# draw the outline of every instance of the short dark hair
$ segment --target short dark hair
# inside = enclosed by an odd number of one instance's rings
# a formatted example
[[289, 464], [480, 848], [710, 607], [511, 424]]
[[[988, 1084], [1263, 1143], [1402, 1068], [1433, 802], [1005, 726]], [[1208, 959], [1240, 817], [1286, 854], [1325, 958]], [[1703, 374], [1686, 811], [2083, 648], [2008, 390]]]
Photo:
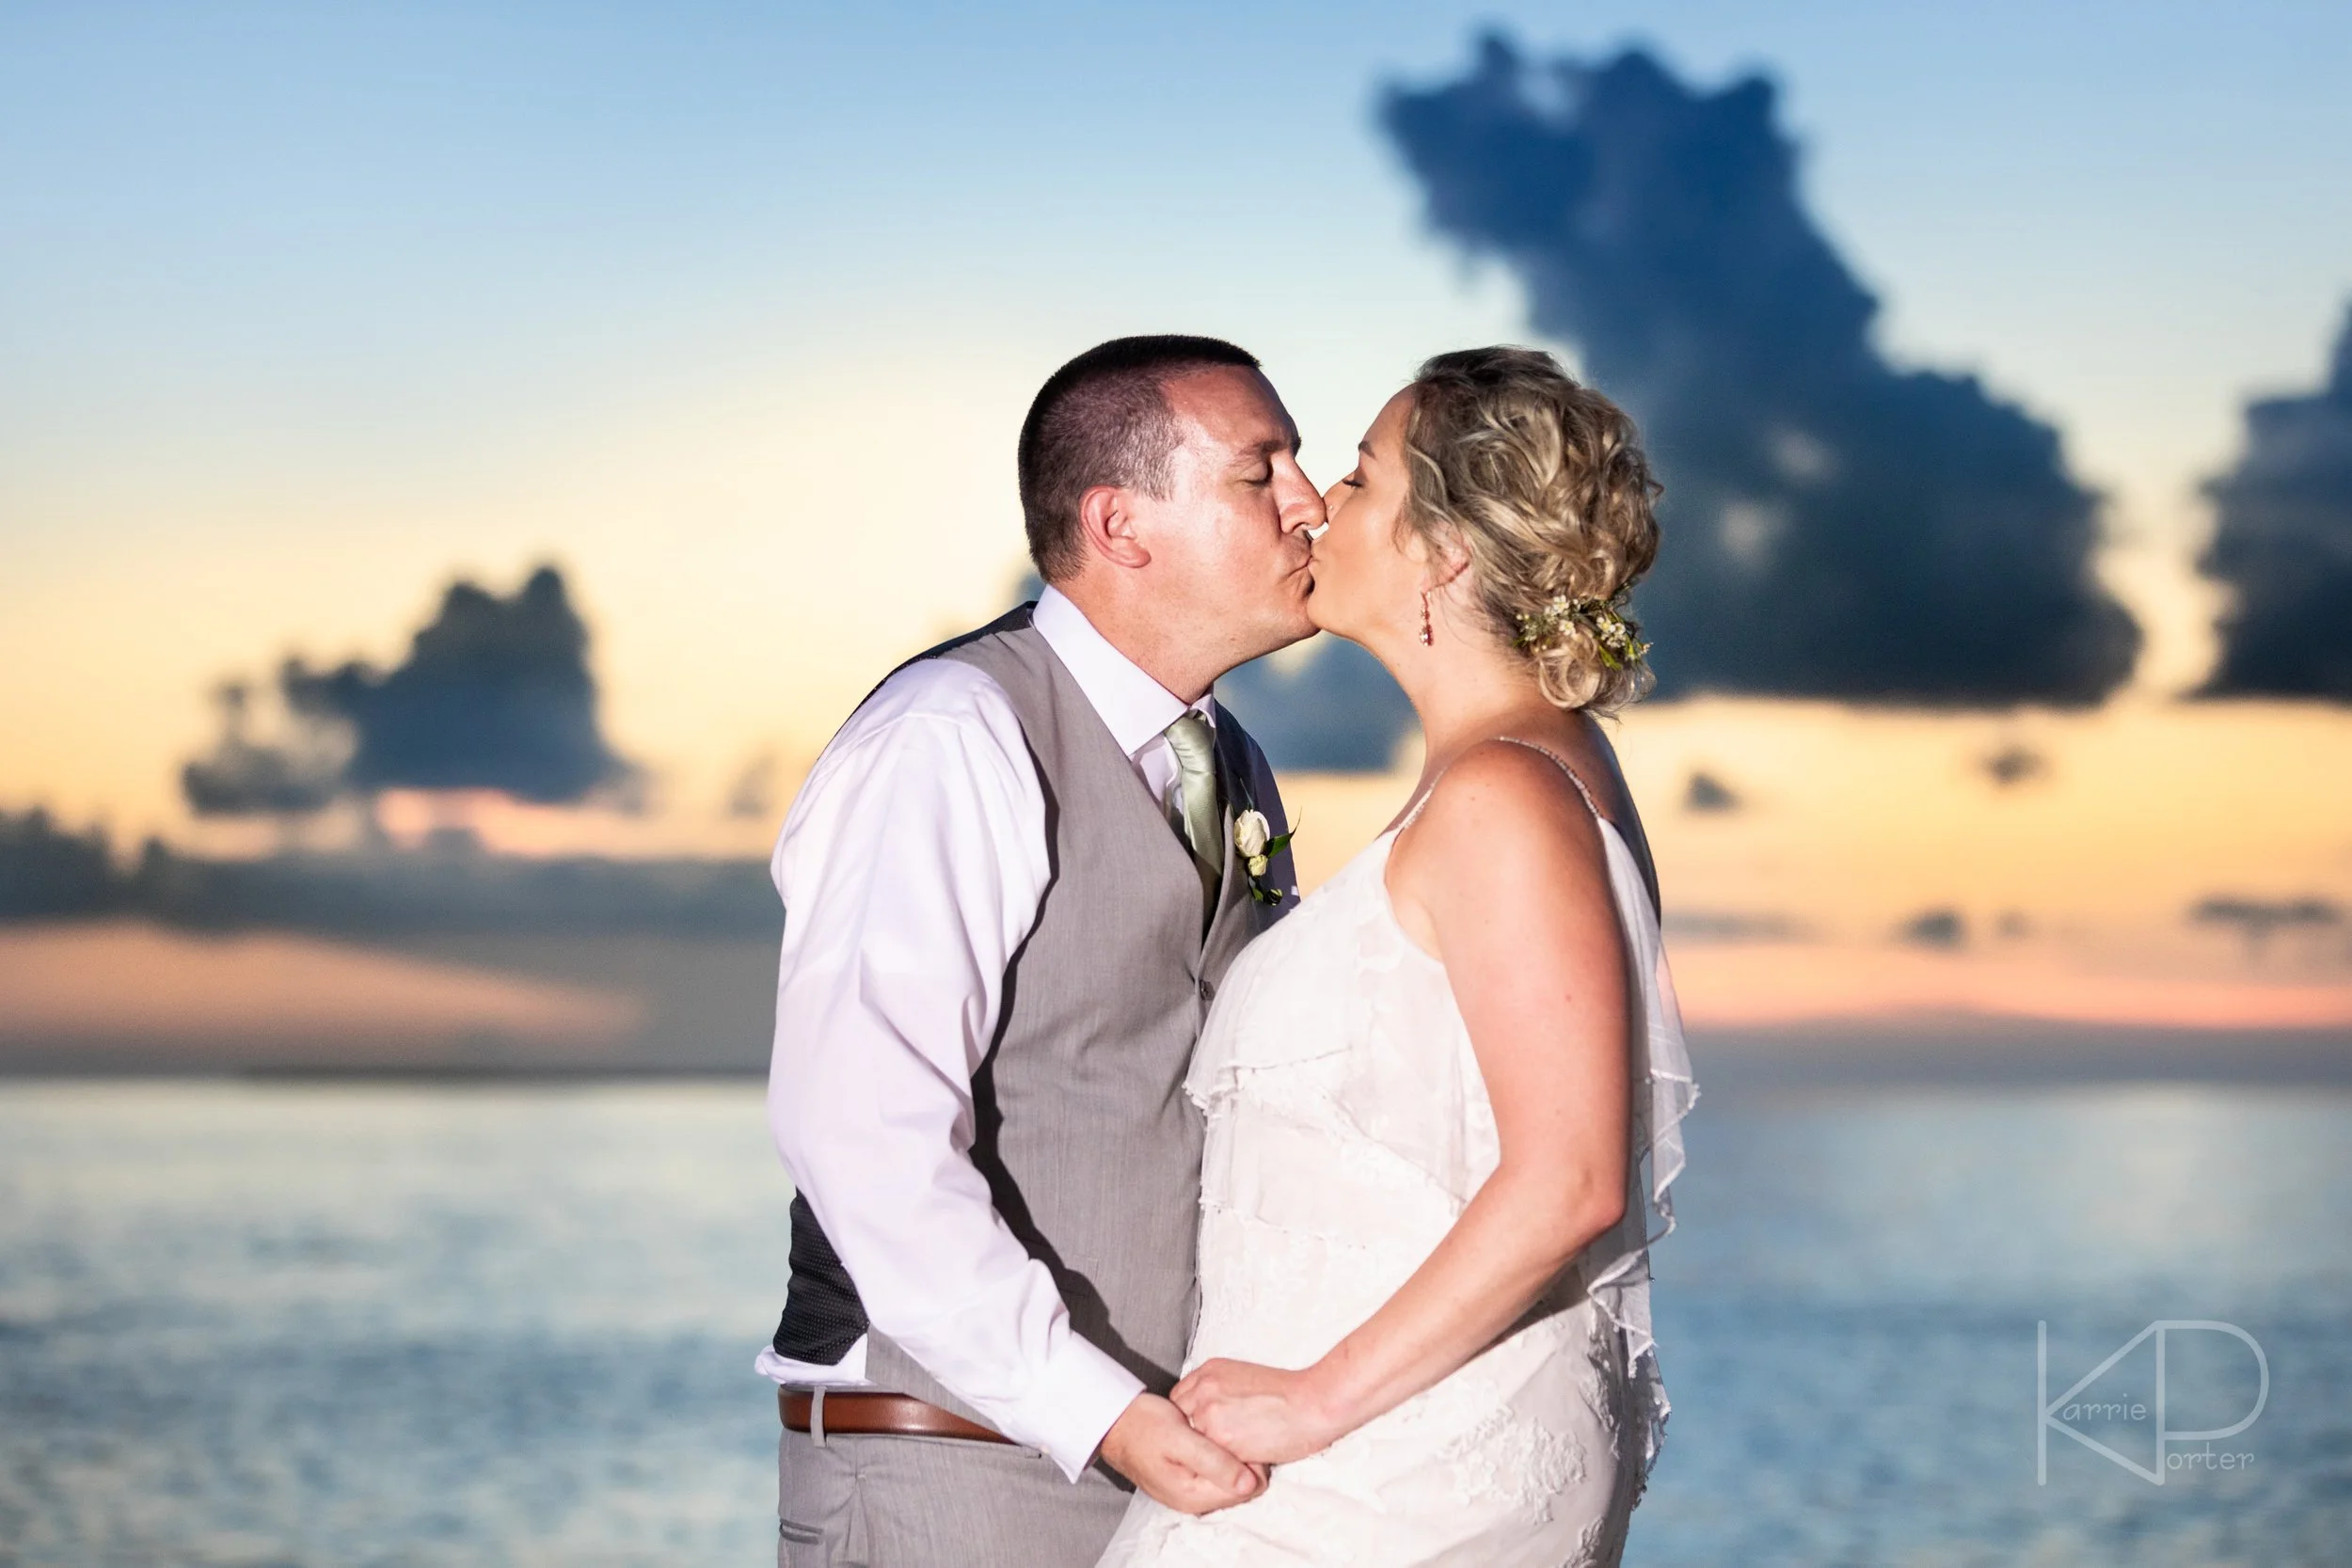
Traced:
[[1080, 354], [1052, 374], [1036, 396], [1024, 421], [1018, 444], [1018, 482], [1030, 553], [1041, 578], [1053, 583], [1075, 574], [1082, 562], [1078, 503], [1088, 489], [1105, 484], [1135, 488], [1155, 497], [1164, 496], [1181, 433], [1164, 394], [1165, 384], [1184, 374], [1219, 366], [1259, 371], [1260, 360], [1231, 342], [1207, 337], [1164, 334], [1114, 339]]

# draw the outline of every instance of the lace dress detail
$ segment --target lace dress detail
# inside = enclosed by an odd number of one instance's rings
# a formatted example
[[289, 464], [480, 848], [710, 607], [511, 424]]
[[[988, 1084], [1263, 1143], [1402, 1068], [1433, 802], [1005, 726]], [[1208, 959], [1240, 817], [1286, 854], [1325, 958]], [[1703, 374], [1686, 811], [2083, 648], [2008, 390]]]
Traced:
[[[1426, 1259], [1500, 1161], [1492, 1107], [1442, 966], [1413, 944], [1396, 923], [1384, 883], [1392, 829], [1244, 953], [1226, 977], [1185, 1085], [1206, 1116], [1200, 1243], [1200, 1310], [1187, 1366], [1221, 1355], [1289, 1368], [1311, 1364], [1379, 1308]], [[1441, 1382], [1308, 1459], [1278, 1467], [1261, 1497], [1217, 1514], [1189, 1518], [1137, 1496], [1102, 1563], [1106, 1568], [1322, 1563], [1412, 1568], [1615, 1564], [1668, 1409], [1649, 1328], [1647, 1245], [1673, 1226], [1668, 1187], [1682, 1166], [1678, 1122], [1695, 1098], [1655, 913], [1632, 853], [1604, 816], [1600, 826], [1629, 958], [1634, 1138], [1626, 1221], [1595, 1242], [1511, 1333]]]

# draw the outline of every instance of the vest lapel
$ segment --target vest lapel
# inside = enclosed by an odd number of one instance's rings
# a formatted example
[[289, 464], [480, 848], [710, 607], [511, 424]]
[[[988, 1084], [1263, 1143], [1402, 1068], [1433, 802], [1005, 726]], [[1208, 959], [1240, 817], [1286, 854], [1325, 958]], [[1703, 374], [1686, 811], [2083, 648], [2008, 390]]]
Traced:
[[1221, 706], [1215, 731], [1216, 748], [1223, 806], [1222, 828], [1223, 872], [1216, 907], [1203, 935], [1203, 953], [1214, 947], [1226, 924], [1247, 912], [1251, 903], [1245, 868], [1234, 845], [1233, 825], [1240, 813], [1257, 808], [1246, 747], [1240, 745], [1238, 725]]

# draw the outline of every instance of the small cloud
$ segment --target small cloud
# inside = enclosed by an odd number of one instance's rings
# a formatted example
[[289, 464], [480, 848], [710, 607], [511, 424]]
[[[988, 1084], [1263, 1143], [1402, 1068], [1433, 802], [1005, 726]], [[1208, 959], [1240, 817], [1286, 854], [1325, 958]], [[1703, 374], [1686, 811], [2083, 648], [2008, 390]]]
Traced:
[[434, 619], [416, 634], [406, 661], [384, 673], [354, 660], [333, 671], [310, 672], [296, 661], [281, 677], [289, 705], [299, 711], [331, 716], [351, 725], [357, 745], [345, 773], [353, 788], [495, 789], [525, 801], [568, 804], [625, 777], [631, 769], [608, 747], [596, 718], [596, 687], [586, 662], [588, 635], [555, 568], [541, 565], [512, 596], [501, 597], [464, 579], [450, 586]]
[[1665, 935], [1682, 943], [1747, 943], [1801, 942], [1810, 940], [1813, 932], [1803, 923], [1780, 913], [1717, 911], [1670, 911], [1663, 921]]
[[2008, 911], [2000, 914], [1995, 927], [1996, 935], [2004, 940], [2018, 941], [2031, 937], [2034, 932], [2033, 923], [2025, 913], [2015, 911]]
[[277, 685], [287, 720], [280, 736], [264, 742], [250, 735], [253, 693], [240, 681], [221, 687], [222, 734], [211, 753], [183, 768], [183, 793], [199, 816], [295, 816], [317, 811], [340, 797], [399, 788], [439, 790], [488, 789], [536, 803], [572, 803], [602, 791], [624, 809], [643, 807], [644, 776], [608, 747], [597, 723], [596, 686], [586, 661], [588, 635], [555, 568], [542, 565], [513, 595], [501, 597], [464, 579], [450, 586], [435, 617], [415, 635], [407, 659], [387, 673], [357, 660], [314, 672], [298, 657], [284, 663]]
[[2233, 601], [2219, 621], [2222, 655], [2200, 696], [2312, 697], [2352, 703], [2352, 314], [2347, 314], [2326, 384], [2314, 393], [2258, 401], [2246, 407], [2246, 448], [2236, 466], [2206, 485], [2217, 512], [2215, 536], [2199, 562], [2201, 571], [2233, 590]]
[[2045, 776], [2050, 770], [2050, 762], [2045, 754], [2026, 745], [2013, 743], [2003, 747], [1981, 759], [1980, 768], [1996, 786], [2005, 789]]
[[2314, 897], [2269, 900], [2233, 895], [2213, 895], [2199, 902], [2188, 913], [2190, 923], [2236, 929], [2244, 938], [2250, 952], [2260, 952], [2275, 933], [2284, 929], [2315, 929], [2335, 927], [2345, 920], [2344, 911], [2330, 901]]
[[1729, 814], [1740, 810], [1744, 803], [1742, 798], [1729, 786], [1706, 770], [1692, 770], [1689, 778], [1684, 800], [1684, 810], [1697, 814]]
[[728, 791], [723, 806], [723, 816], [734, 820], [766, 820], [775, 816], [780, 768], [773, 752], [761, 752], [746, 764]]
[[1938, 908], [1920, 912], [1902, 924], [1897, 932], [1899, 940], [1919, 946], [1949, 950], [1961, 948], [1967, 942], [1967, 927], [1964, 918], [1958, 911], [1947, 908]]
[[351, 748], [346, 729], [310, 714], [293, 716], [278, 741], [258, 741], [251, 735], [254, 696], [246, 682], [230, 680], [216, 689], [215, 696], [221, 717], [221, 734], [212, 752], [183, 766], [182, 791], [191, 810], [199, 816], [301, 816], [320, 812], [342, 796]]
[[621, 762], [617, 771], [596, 792], [598, 801], [623, 816], [641, 818], [653, 815], [659, 808], [660, 780], [652, 770], [631, 763]]

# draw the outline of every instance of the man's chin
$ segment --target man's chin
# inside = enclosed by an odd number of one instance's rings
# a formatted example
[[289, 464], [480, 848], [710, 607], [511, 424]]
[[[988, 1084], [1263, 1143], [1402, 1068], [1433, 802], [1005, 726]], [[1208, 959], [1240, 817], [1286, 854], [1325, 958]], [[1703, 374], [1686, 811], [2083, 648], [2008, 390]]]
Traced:
[[1312, 637], [1321, 629], [1301, 606], [1291, 614], [1278, 619], [1271, 618], [1259, 628], [1259, 635], [1253, 640], [1258, 650], [1248, 658], [1261, 657]]
[[1286, 618], [1277, 632], [1280, 639], [1278, 647], [1288, 646], [1313, 636], [1321, 629], [1311, 616], [1302, 611]]
[[1283, 581], [1280, 593], [1262, 602], [1263, 613], [1251, 627], [1245, 645], [1256, 647], [1242, 662], [1269, 654], [1311, 637], [1321, 629], [1311, 611], [1312, 580], [1302, 569]]

